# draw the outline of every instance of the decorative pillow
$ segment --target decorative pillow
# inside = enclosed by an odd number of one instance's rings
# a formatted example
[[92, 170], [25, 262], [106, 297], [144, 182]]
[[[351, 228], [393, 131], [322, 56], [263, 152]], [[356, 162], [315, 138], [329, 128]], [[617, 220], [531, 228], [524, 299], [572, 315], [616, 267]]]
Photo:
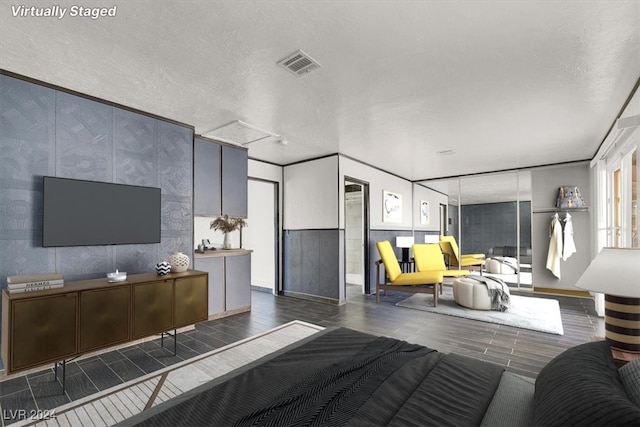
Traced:
[[636, 405], [640, 407], [640, 357], [626, 364], [619, 369], [619, 374], [624, 387], [629, 397]]
[[576, 346], [560, 354], [541, 370], [536, 380], [534, 398], [534, 424], [544, 426], [603, 426], [636, 425], [640, 419], [640, 408], [629, 399], [620, 378], [612, 356], [609, 344], [605, 340]]

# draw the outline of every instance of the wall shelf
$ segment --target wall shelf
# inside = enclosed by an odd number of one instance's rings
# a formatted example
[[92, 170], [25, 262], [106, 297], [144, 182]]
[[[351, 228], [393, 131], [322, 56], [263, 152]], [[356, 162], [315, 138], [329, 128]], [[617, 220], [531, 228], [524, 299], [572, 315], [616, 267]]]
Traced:
[[590, 207], [586, 206], [582, 206], [584, 207], [570, 208], [545, 208], [535, 209], [531, 212], [536, 213], [544, 213], [565, 212], [588, 212]]

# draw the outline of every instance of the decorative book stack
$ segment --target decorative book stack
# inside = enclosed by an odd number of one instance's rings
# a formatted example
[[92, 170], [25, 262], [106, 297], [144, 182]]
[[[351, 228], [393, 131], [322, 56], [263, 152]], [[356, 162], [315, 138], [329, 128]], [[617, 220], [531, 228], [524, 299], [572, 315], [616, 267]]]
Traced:
[[7, 279], [7, 290], [10, 294], [24, 292], [38, 291], [63, 287], [64, 282], [62, 274], [44, 274], [42, 275], [16, 276], [9, 276]]

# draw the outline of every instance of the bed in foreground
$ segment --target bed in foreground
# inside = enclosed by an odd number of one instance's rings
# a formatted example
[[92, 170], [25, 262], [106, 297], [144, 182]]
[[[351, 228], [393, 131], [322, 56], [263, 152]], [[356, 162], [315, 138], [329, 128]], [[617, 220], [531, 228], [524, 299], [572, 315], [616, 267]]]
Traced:
[[385, 337], [378, 337], [343, 328], [333, 328], [322, 331], [122, 422], [118, 425], [160, 426], [199, 425], [226, 426], [263, 425], [267, 426], [312, 425], [334, 426], [345, 425], [420, 425], [490, 426], [561, 425], [638, 425], [640, 421], [640, 403], [631, 399], [640, 399], [640, 391], [629, 390], [632, 386], [624, 382], [637, 375], [638, 364], [628, 365], [618, 372], [606, 342], [594, 342], [575, 347], [558, 356], [541, 371], [536, 382], [507, 372], [497, 365], [454, 354], [444, 354], [428, 348]]

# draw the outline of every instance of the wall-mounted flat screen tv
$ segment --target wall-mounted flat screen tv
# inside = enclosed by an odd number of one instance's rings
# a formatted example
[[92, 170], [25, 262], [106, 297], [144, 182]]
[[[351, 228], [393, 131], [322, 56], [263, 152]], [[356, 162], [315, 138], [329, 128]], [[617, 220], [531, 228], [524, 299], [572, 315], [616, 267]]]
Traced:
[[43, 247], [131, 244], [161, 243], [161, 188], [156, 188], [44, 176], [43, 181]]

